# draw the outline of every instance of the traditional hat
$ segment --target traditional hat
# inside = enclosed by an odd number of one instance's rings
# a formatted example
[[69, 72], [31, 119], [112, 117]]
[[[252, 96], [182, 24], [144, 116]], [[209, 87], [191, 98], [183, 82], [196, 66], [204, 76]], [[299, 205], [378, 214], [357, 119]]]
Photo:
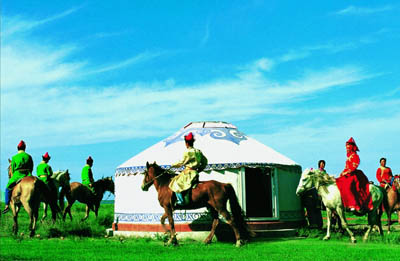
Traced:
[[352, 138], [354, 137], [350, 137], [350, 139], [346, 142], [346, 146], [348, 144], [354, 145], [356, 149], [356, 151], [359, 151], [358, 146], [356, 144], [354, 139]]
[[44, 155], [42, 155], [43, 160], [50, 160], [51, 157], [50, 156], [47, 151]]
[[89, 156], [86, 161], [88, 163], [93, 163], [93, 160], [91, 156]]
[[194, 138], [194, 136], [192, 132], [190, 132], [190, 133], [184, 136], [185, 141], [195, 141]]
[[25, 150], [26, 146], [25, 142], [24, 142], [22, 139], [18, 145], [17, 144], [17, 149], [20, 150]]

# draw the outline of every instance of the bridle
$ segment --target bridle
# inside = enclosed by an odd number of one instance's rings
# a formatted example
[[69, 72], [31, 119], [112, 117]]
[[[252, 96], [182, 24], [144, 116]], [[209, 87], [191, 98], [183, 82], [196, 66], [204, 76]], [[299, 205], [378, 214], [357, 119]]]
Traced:
[[[144, 184], [143, 183], [143, 187], [146, 187], [153, 183], [154, 181], [166, 173], [168, 173], [169, 169], [164, 169], [162, 173], [161, 171], [161, 174], [158, 175], [153, 178], [149, 181]], [[146, 170], [144, 172], [146, 177], [148, 175], [148, 171]]]

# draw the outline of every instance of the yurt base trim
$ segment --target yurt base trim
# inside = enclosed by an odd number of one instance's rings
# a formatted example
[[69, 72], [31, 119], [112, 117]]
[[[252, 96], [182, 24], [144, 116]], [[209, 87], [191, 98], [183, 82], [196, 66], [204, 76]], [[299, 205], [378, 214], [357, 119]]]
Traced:
[[[138, 232], [155, 232], [164, 233], [165, 229], [169, 229], [169, 224], [165, 224], [165, 228], [160, 224], [148, 224], [126, 223], [113, 223], [112, 228], [114, 232], [121, 231], [129, 232], [127, 231]], [[286, 222], [278, 221], [265, 221], [263, 222], [247, 222], [249, 228], [255, 231], [262, 231], [272, 229], [293, 229], [298, 228], [304, 225], [304, 221], [284, 221]], [[188, 232], [211, 231], [211, 224], [207, 223], [191, 224], [184, 223], [178, 224], [180, 223], [174, 225], [177, 232]], [[220, 223], [219, 226], [224, 229], [230, 230], [229, 224], [224, 223]]]

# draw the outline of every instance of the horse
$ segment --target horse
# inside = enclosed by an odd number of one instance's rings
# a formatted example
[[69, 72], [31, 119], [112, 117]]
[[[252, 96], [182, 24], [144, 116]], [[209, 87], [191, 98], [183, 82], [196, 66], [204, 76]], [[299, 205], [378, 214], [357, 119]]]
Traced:
[[[50, 205], [52, 213], [52, 219], [54, 223], [56, 219], [57, 214], [60, 210], [57, 204], [57, 199], [52, 191], [50, 191], [47, 185], [42, 181], [36, 177], [32, 176], [28, 176], [23, 178], [13, 187], [11, 196], [10, 205], [13, 215], [13, 233], [16, 235], [18, 231], [18, 215], [21, 205], [22, 205], [28, 214], [30, 218], [30, 223], [29, 227], [30, 231], [30, 237], [33, 237], [35, 233], [38, 216], [38, 212], [41, 200]], [[11, 166], [9, 166], [8, 168], [9, 178], [12, 174]]]
[[72, 221], [71, 208], [73, 204], [76, 200], [82, 203], [86, 204], [86, 214], [82, 221], [86, 220], [88, 217], [91, 209], [95, 214], [97, 218], [98, 214], [98, 210], [102, 199], [105, 192], [108, 191], [114, 194], [114, 182], [111, 177], [107, 177], [96, 181], [93, 185], [95, 193], [92, 192], [89, 188], [78, 182], [72, 182], [68, 188], [61, 190], [59, 199], [62, 209], [63, 207], [64, 196], [66, 196], [68, 204], [64, 212], [63, 217], [64, 221], [67, 213]]
[[387, 190], [388, 206], [385, 210], [388, 217], [388, 232], [390, 232], [391, 220], [391, 214], [395, 211], [397, 211], [398, 218], [398, 222], [400, 225], [400, 194], [399, 196], [400, 190], [400, 175], [395, 175], [393, 181], [393, 185], [388, 189]]
[[[296, 193], [298, 195], [314, 187], [317, 188], [319, 195], [321, 195], [323, 202], [326, 207], [327, 217], [327, 233], [323, 240], [329, 240], [331, 235], [330, 233], [331, 225], [331, 214], [333, 210], [336, 212], [340, 219], [343, 227], [348, 233], [352, 243], [357, 243], [353, 233], [349, 228], [345, 216], [345, 210], [342, 201], [340, 192], [336, 184], [335, 178], [321, 171], [307, 169], [301, 174], [301, 178], [297, 188]], [[368, 212], [368, 224], [369, 226], [362, 240], [366, 241], [373, 226], [377, 225], [380, 235], [383, 236], [383, 232], [381, 222], [382, 211], [379, 211], [385, 196], [381, 188], [373, 184], [369, 184], [369, 190], [371, 194], [374, 209]]]
[[[50, 179], [49, 183], [53, 182], [51, 183], [55, 186], [53, 186], [53, 189], [55, 189], [57, 195], [56, 197], [58, 200], [59, 196], [59, 189], [60, 187], [65, 190], [68, 189], [70, 179], [70, 175], [69, 174], [68, 169], [65, 171], [63, 171], [59, 170], [54, 172]], [[47, 210], [48, 204], [45, 202], [43, 202], [44, 212], [43, 210], [43, 215], [41, 219], [41, 221], [45, 221], [44, 220], [47, 216]]]
[[[213, 238], [216, 228], [219, 223], [218, 213], [222, 215], [233, 230], [236, 238], [236, 246], [240, 246], [244, 244], [243, 236], [248, 235], [254, 236], [253, 232], [249, 230], [243, 216], [242, 210], [239, 204], [234, 190], [231, 184], [218, 182], [213, 180], [209, 181], [203, 181], [198, 183], [196, 187], [192, 189], [191, 197], [191, 201], [189, 205], [181, 207], [174, 207], [172, 198], [174, 193], [168, 186], [173, 176], [170, 170], [164, 170], [154, 162], [152, 165], [147, 162], [142, 185], [142, 190], [147, 191], [153, 183], [158, 193], [158, 199], [160, 204], [164, 209], [165, 213], [161, 216], [161, 224], [166, 231], [170, 233], [170, 238], [167, 244], [178, 244], [176, 237], [176, 233], [174, 225], [173, 213], [174, 209], [195, 209], [207, 207], [213, 219], [212, 226], [210, 233], [204, 241], [204, 243], [209, 244]], [[232, 215], [228, 212], [226, 206], [229, 198]], [[170, 232], [165, 226], [165, 221], [168, 217]]]

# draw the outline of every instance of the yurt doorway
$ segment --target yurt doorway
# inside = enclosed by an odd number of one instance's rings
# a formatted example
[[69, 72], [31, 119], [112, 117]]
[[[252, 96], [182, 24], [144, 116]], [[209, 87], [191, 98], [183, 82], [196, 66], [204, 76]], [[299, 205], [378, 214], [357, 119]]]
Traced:
[[273, 217], [272, 185], [272, 177], [270, 168], [245, 168], [245, 182], [246, 214], [247, 218], [256, 218]]

